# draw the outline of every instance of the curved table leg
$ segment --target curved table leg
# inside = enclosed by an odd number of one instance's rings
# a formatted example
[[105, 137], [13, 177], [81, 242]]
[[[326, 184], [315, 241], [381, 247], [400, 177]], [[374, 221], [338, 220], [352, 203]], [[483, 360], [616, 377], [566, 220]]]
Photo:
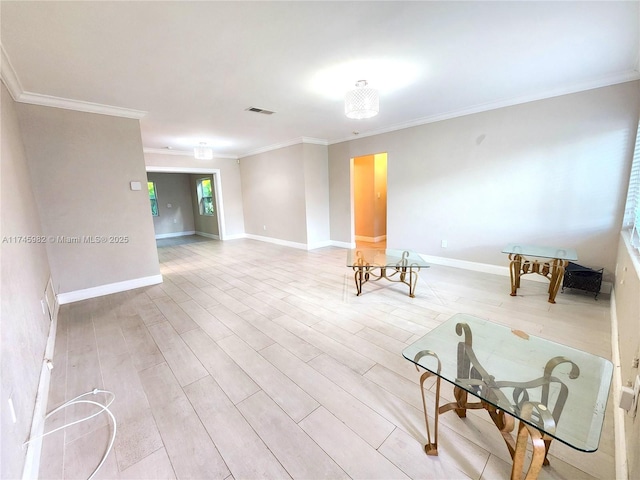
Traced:
[[555, 304], [555, 298], [558, 291], [561, 283], [564, 276], [565, 267], [569, 262], [559, 259], [554, 259], [552, 262], [552, 272], [550, 280], [549, 293], [549, 303]]
[[520, 287], [520, 280], [522, 264], [522, 255], [514, 255], [510, 254], [509, 257], [511, 261], [510, 264], [511, 296], [516, 296], [517, 289]]
[[524, 467], [527, 443], [527, 437], [531, 437], [533, 449], [533, 453], [531, 462], [525, 476], [525, 480], [536, 480], [542, 468], [546, 453], [546, 448], [542, 433], [538, 430], [529, 426], [521, 421], [519, 424], [515, 451], [513, 457], [513, 464], [511, 476], [511, 480], [521, 480]]

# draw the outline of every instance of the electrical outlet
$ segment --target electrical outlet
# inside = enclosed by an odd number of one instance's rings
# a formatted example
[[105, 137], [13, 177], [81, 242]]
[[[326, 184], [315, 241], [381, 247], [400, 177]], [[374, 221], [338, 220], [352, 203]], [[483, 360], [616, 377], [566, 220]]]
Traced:
[[632, 368], [638, 368], [639, 366], [640, 359], [637, 357], [636, 357], [633, 359]]
[[266, 225], [263, 225], [263, 230], [267, 231], [265, 230], [267, 229]]
[[442, 241], [441, 239], [441, 248], [446, 248], [448, 247], [448, 243], [447, 240], [443, 239]]

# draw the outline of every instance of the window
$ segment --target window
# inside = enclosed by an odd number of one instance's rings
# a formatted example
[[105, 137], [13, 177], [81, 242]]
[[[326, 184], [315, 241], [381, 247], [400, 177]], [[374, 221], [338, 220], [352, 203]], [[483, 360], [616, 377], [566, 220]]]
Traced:
[[149, 196], [151, 204], [151, 211], [153, 216], [159, 216], [158, 206], [157, 199], [157, 193], [156, 189], [155, 182], [148, 182], [148, 188]]
[[197, 191], [199, 210], [200, 215], [214, 216], [214, 212], [212, 195], [211, 178], [203, 178], [197, 180]]
[[623, 227], [630, 229], [631, 239], [631, 243], [636, 249], [640, 249], [640, 125], [639, 125], [637, 134], [633, 160], [632, 165], [628, 194], [626, 203]]

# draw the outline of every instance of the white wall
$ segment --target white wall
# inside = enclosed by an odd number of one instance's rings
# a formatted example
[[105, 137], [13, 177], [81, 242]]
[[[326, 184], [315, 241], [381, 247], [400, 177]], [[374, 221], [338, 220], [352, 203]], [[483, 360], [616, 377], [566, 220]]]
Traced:
[[[331, 241], [349, 242], [351, 225], [350, 158], [385, 151], [388, 155], [388, 190], [387, 241], [390, 248], [409, 248], [425, 254], [496, 265], [507, 265], [506, 256], [500, 253], [505, 244], [513, 242], [572, 247], [577, 248], [580, 264], [605, 267], [605, 281], [612, 277], [638, 117], [638, 82], [622, 84], [495, 110], [331, 145], [329, 149], [331, 224]], [[448, 249], [441, 248], [441, 239], [448, 240]]]
[[[169, 155], [153, 153], [145, 153], [144, 158], [147, 169], [160, 168], [189, 172], [195, 169], [218, 170], [222, 187], [218, 193], [223, 200], [223, 215], [220, 220], [224, 225], [222, 229], [226, 238], [231, 238], [243, 236], [245, 231], [241, 181], [239, 165], [237, 159], [221, 158], [215, 158], [211, 160], [196, 160], [192, 155]], [[220, 213], [220, 205], [216, 205]]]
[[242, 194], [244, 209], [246, 234], [254, 235], [303, 244], [307, 244], [305, 193], [305, 164], [303, 154], [303, 143], [245, 157], [240, 160], [240, 169], [242, 181]]
[[195, 227], [190, 178], [188, 174], [170, 173], [155, 173], [147, 172], [147, 180], [155, 182], [156, 186], [156, 195], [158, 203], [158, 216], [152, 217], [154, 225], [155, 235], [162, 235], [185, 232], [195, 232]]
[[[29, 434], [42, 363], [50, 325], [49, 316], [42, 313], [41, 302], [50, 273], [45, 243], [28, 243], [22, 240], [11, 241], [12, 237], [23, 236], [41, 237], [43, 233], [34, 195], [34, 191], [13, 101], [4, 85], [1, 83], [1, 149], [2, 167], [1, 178], [2, 230], [0, 287], [2, 328], [1, 341], [1, 393], [0, 404], [2, 437], [1, 448], [1, 479], [21, 478], [26, 451], [21, 447]], [[11, 418], [8, 406], [8, 397], [13, 399], [17, 418], [16, 424]]]
[[[129, 282], [147, 283], [161, 281], [147, 189], [131, 191], [130, 181], [146, 183], [139, 122], [135, 120], [27, 104], [16, 104], [17, 110], [33, 182], [33, 188], [42, 221], [43, 232], [46, 236], [79, 238], [81, 243], [47, 243], [47, 249], [54, 286], [58, 294], [62, 294]], [[99, 243], [90, 243], [83, 240], [90, 237], [102, 237]]]
[[326, 146], [306, 143], [303, 146], [306, 216], [307, 242], [309, 248], [325, 245], [330, 240], [329, 206], [328, 150]]

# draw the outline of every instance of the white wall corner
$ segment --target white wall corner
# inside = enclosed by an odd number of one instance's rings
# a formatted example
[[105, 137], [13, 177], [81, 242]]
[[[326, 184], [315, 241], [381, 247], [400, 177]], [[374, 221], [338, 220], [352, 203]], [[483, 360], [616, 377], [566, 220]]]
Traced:
[[356, 244], [355, 242], [351, 242], [333, 241], [333, 240], [329, 243], [333, 246], [340, 248], [351, 249], [356, 248]]
[[19, 101], [23, 91], [23, 89], [9, 58], [3, 46], [0, 43], [0, 77], [10, 93], [14, 101]]
[[311, 244], [307, 244], [307, 250], [312, 250], [325, 247], [332, 246], [332, 242], [329, 240], [325, 240], [327, 241], [316, 242]]
[[213, 239], [218, 240], [220, 239], [219, 235], [209, 233], [205, 232], [195, 231], [195, 235], [202, 236], [204, 237]]
[[230, 240], [235, 240], [239, 239], [248, 238], [245, 233], [239, 233], [241, 234], [237, 234], [225, 235], [223, 239], [222, 237], [221, 240], [225, 241]]

